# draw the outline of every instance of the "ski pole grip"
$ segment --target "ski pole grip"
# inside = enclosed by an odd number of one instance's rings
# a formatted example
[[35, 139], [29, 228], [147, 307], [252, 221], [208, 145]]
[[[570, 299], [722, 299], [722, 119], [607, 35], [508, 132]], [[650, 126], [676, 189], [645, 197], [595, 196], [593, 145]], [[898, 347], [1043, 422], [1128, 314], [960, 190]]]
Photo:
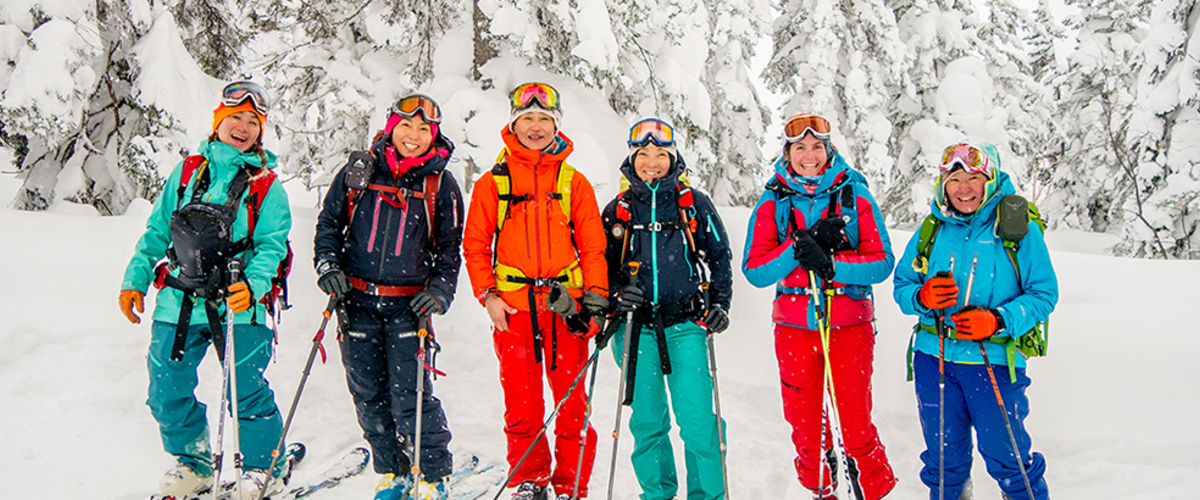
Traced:
[[949, 271], [942, 270], [944, 271], [939, 271], [934, 275], [937, 277], [943, 278], [950, 277], [950, 275]]
[[228, 272], [229, 274], [230, 284], [240, 281], [241, 277], [241, 270], [240, 261], [236, 259], [231, 259], [227, 265]]
[[640, 263], [636, 261], [632, 261], [628, 263], [628, 269], [630, 277], [635, 277], [638, 273], [640, 269]]

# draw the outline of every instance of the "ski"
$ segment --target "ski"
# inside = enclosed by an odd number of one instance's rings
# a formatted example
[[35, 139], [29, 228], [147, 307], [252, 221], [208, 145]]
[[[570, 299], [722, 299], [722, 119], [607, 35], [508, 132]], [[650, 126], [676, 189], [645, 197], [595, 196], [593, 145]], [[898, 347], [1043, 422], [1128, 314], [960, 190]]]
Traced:
[[343, 480], [361, 473], [366, 467], [371, 453], [365, 448], [359, 447], [350, 451], [325, 471], [311, 479], [307, 483], [293, 488], [284, 493], [273, 496], [270, 500], [293, 500], [305, 498], [319, 491], [331, 488], [337, 485]]
[[[306, 455], [306, 449], [303, 443], [289, 443], [285, 451], [285, 458], [282, 475], [274, 481], [282, 480], [286, 482], [290, 477], [294, 468]], [[210, 487], [194, 494], [181, 497], [173, 495], [152, 494], [149, 500], [204, 500], [212, 498], [212, 489]], [[222, 483], [221, 489], [217, 496], [217, 500], [229, 500], [236, 491], [235, 482], [231, 481]]]
[[480, 459], [476, 456], [472, 456], [466, 464], [452, 473], [448, 480], [449, 500], [475, 500], [484, 496], [505, 480], [505, 475], [498, 470], [494, 465], [489, 465], [479, 468]]

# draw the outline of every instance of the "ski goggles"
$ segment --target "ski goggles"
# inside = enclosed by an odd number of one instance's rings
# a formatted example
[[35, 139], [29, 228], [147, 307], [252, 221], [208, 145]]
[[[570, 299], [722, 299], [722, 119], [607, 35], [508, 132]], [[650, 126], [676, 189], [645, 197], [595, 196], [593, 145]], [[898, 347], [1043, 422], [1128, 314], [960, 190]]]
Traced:
[[808, 134], [811, 134], [818, 139], [825, 140], [830, 138], [832, 130], [829, 122], [819, 115], [808, 113], [803, 113], [794, 116], [784, 125], [784, 136], [787, 143], [793, 143], [798, 141]]
[[986, 175], [990, 178], [992, 174], [989, 158], [980, 149], [965, 143], [960, 143], [947, 147], [944, 151], [939, 169], [944, 172], [950, 172], [959, 167], [970, 173], [981, 173]]
[[649, 142], [661, 147], [669, 147], [675, 144], [673, 129], [669, 124], [657, 119], [650, 118], [639, 121], [631, 128], [628, 143], [629, 147], [640, 147], [645, 145]]
[[555, 110], [559, 108], [559, 95], [556, 89], [548, 84], [535, 82], [529, 82], [521, 85], [515, 88], [511, 94], [510, 99], [510, 104], [513, 109], [523, 109], [536, 104], [545, 109], [550, 110]]
[[222, 91], [221, 96], [222, 104], [227, 107], [234, 107], [250, 100], [256, 112], [261, 115], [265, 116], [269, 113], [270, 101], [265, 90], [259, 85], [253, 82], [247, 81], [238, 81], [226, 85]]
[[440, 123], [442, 117], [439, 106], [436, 101], [426, 95], [413, 93], [406, 96], [396, 101], [390, 109], [391, 113], [407, 118], [412, 118], [419, 113], [427, 123]]

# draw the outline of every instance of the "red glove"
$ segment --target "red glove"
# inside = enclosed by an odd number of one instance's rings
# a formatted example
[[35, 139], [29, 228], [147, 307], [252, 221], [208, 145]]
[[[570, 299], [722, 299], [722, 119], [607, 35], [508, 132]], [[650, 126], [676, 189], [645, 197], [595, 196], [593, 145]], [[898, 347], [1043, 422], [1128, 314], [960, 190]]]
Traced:
[[935, 275], [927, 280], [919, 291], [919, 300], [922, 305], [929, 309], [943, 309], [957, 304], [957, 297], [959, 290], [952, 276], [937, 276]]
[[969, 306], [950, 317], [954, 321], [957, 334], [957, 338], [976, 341], [985, 339], [993, 335], [1003, 327], [1003, 322], [998, 313], [990, 309], [974, 306]]
[[226, 299], [227, 307], [235, 313], [240, 313], [249, 310], [252, 305], [252, 298], [250, 290], [245, 282], [238, 282], [231, 285], [228, 289], [229, 294]]

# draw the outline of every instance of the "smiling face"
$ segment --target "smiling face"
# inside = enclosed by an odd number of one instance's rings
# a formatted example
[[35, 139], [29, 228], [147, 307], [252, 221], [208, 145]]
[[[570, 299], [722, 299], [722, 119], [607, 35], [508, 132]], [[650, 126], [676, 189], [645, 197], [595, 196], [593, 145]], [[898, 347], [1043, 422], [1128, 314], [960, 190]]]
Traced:
[[648, 183], [652, 181], [666, 176], [671, 166], [671, 158], [669, 152], [665, 149], [652, 144], [649, 144], [637, 150], [633, 159], [633, 164], [635, 172], [640, 179]]
[[972, 214], [977, 211], [984, 201], [984, 194], [989, 178], [981, 173], [971, 173], [961, 169], [957, 169], [949, 174], [944, 181], [944, 194], [954, 209], [963, 214]]
[[216, 133], [219, 141], [229, 145], [243, 152], [249, 151], [258, 141], [261, 133], [261, 125], [257, 116], [252, 111], [241, 111], [225, 117], [217, 127]]
[[807, 177], [819, 175], [828, 160], [828, 154], [823, 141], [810, 134], [789, 145], [788, 154], [789, 165], [794, 174]]
[[409, 118], [404, 118], [392, 129], [391, 138], [392, 143], [398, 155], [405, 158], [420, 156], [428, 150], [433, 141], [432, 127], [417, 115]]
[[553, 143], [556, 129], [554, 118], [547, 114], [539, 112], [528, 112], [518, 117], [512, 126], [512, 130], [522, 145], [531, 150], [541, 151]]

